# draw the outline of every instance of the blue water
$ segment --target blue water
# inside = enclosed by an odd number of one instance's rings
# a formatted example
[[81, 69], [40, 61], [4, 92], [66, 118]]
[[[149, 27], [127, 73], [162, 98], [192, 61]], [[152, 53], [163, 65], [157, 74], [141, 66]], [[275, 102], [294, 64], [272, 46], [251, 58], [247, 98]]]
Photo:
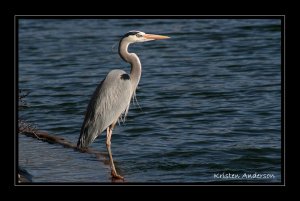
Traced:
[[[20, 117], [32, 123], [39, 129], [65, 138], [76, 144], [86, 108], [93, 91], [111, 69], [122, 69], [129, 72], [131, 67], [119, 57], [117, 50], [120, 37], [130, 30], [140, 30], [145, 32], [170, 36], [171, 39], [130, 45], [129, 51], [137, 53], [143, 66], [142, 76], [137, 92], [138, 105], [132, 104], [125, 124], [116, 126], [112, 138], [112, 151], [117, 169], [127, 182], [236, 182], [246, 183], [253, 182], [266, 183], [281, 182], [281, 94], [281, 21], [276, 19], [89, 19], [54, 20], [50, 19], [19, 19], [19, 88], [31, 91], [30, 95], [25, 99], [30, 107], [20, 111]], [[58, 145], [50, 144], [21, 135], [19, 137], [19, 164], [31, 174], [33, 182], [111, 182], [109, 166], [105, 143], [106, 133], [104, 133], [90, 146], [107, 156], [99, 159], [92, 155], [76, 152]], [[270, 178], [244, 178], [243, 174], [269, 174]], [[219, 178], [218, 174], [239, 174], [239, 179]]]

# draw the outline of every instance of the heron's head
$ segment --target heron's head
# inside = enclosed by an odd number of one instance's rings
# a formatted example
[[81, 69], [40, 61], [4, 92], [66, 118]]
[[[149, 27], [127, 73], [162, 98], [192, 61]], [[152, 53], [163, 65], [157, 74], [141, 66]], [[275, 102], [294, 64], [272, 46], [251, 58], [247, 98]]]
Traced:
[[126, 40], [129, 43], [143, 42], [155, 40], [158, 40], [170, 38], [171, 37], [166, 36], [150, 34], [147, 34], [143, 32], [139, 31], [130, 31], [123, 36], [122, 40]]

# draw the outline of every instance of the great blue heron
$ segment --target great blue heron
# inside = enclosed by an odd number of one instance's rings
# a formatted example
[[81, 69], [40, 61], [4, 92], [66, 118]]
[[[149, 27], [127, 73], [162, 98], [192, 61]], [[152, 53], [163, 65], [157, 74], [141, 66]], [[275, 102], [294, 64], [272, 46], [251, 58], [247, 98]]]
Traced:
[[131, 99], [135, 94], [141, 75], [141, 64], [138, 56], [134, 53], [128, 53], [128, 47], [130, 43], [143, 42], [155, 40], [166, 39], [170, 37], [151, 34], [146, 34], [140, 31], [130, 31], [121, 38], [119, 45], [119, 54], [124, 61], [131, 64], [131, 71], [129, 75], [124, 70], [114, 70], [110, 71], [104, 80], [97, 87], [88, 105], [84, 121], [81, 128], [81, 131], [77, 146], [80, 149], [88, 147], [97, 137], [100, 134], [107, 128], [107, 135], [106, 144], [110, 159], [111, 173], [113, 178], [122, 179], [124, 178], [117, 173], [114, 164], [111, 151], [111, 141], [112, 131], [120, 117], [124, 116], [124, 119], [128, 112]]

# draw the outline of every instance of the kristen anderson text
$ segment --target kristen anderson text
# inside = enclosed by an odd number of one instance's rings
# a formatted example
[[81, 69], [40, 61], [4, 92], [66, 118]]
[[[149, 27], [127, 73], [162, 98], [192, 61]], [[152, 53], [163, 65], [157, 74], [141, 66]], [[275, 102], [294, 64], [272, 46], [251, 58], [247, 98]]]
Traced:
[[213, 175], [215, 179], [275, 179], [275, 178], [274, 174], [267, 174], [251, 173], [236, 174], [228, 173], [214, 173], [214, 175]]

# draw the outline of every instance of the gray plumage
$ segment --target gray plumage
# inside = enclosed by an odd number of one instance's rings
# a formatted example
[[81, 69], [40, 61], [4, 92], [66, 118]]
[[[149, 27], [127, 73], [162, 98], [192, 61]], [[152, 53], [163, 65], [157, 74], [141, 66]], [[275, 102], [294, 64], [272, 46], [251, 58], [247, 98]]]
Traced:
[[[119, 118], [122, 114], [126, 115], [128, 111], [130, 103], [131, 98], [133, 93], [133, 87], [130, 80], [130, 75], [126, 74], [126, 72], [122, 70], [112, 70], [106, 77], [98, 86], [94, 93], [88, 106], [87, 111], [81, 130], [80, 139], [79, 137], [78, 146], [84, 148], [91, 144], [97, 137], [101, 133], [109, 126]], [[123, 79], [125, 74], [126, 79]]]

